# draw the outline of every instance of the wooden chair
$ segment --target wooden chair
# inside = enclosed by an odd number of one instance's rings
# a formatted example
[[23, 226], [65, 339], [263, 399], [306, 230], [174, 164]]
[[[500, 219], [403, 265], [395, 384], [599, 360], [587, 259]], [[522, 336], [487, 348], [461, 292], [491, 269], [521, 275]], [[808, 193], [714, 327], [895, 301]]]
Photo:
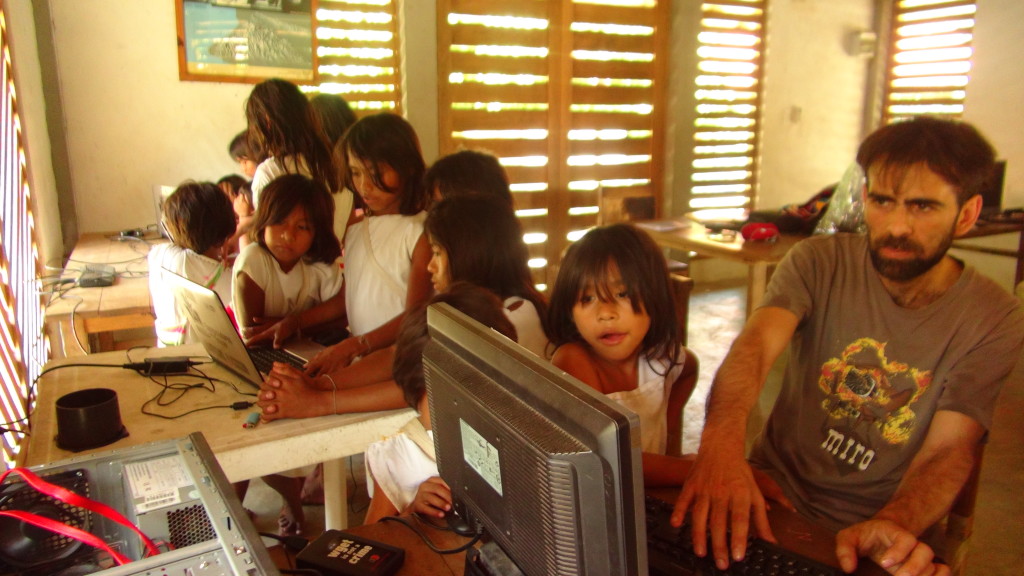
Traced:
[[678, 321], [682, 331], [682, 344], [687, 345], [687, 336], [689, 309], [689, 302], [694, 283], [690, 277], [674, 272], [670, 272], [671, 285], [676, 306]]
[[945, 549], [944, 559], [950, 567], [953, 576], [959, 576], [964, 573], [970, 540], [973, 533], [974, 514], [976, 505], [980, 474], [984, 451], [984, 444], [980, 442], [975, 451], [975, 462], [970, 475], [958, 494], [945, 521]]
[[682, 452], [683, 422], [683, 409], [691, 396], [697, 384], [699, 373], [699, 361], [697, 357], [688, 347], [685, 351], [685, 356], [683, 372], [679, 379], [674, 384], [669, 394], [666, 417], [667, 435], [666, 453], [671, 456], [680, 456]]

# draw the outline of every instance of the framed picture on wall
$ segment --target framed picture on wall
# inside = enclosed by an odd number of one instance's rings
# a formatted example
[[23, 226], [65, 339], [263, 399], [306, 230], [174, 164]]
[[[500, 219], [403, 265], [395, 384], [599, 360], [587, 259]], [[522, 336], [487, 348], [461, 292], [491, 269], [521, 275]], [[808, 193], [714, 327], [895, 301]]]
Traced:
[[313, 0], [176, 0], [179, 76], [180, 80], [257, 83], [268, 78], [283, 78], [297, 83], [315, 81], [315, 61], [313, 19]]

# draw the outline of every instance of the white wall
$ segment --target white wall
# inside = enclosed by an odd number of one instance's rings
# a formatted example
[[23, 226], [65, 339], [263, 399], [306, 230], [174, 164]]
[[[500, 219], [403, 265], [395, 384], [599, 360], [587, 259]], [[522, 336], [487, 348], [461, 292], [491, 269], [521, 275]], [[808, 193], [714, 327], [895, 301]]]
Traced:
[[844, 41], [851, 31], [871, 29], [873, 18], [873, 0], [770, 0], [768, 16], [761, 140], [758, 209], [774, 209], [788, 203], [803, 202], [824, 187], [838, 181], [854, 157], [863, 133], [862, 117], [869, 59], [849, 55], [844, 49]]
[[186, 179], [215, 180], [238, 169], [226, 151], [231, 138], [245, 127], [243, 103], [252, 86], [244, 84], [178, 81], [174, 1], [163, 0], [50, 0], [56, 56], [64, 107], [71, 174], [80, 232], [111, 231], [156, 223], [151, 191], [156, 184], [175, 185]]

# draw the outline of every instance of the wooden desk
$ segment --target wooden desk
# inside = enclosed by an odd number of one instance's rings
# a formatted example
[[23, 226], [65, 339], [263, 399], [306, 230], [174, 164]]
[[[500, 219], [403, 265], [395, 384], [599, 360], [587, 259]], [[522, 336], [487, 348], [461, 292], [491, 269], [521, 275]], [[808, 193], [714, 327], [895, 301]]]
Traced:
[[703, 225], [695, 222], [681, 222], [679, 227], [668, 229], [663, 225], [667, 221], [660, 221], [653, 223], [638, 223], [660, 247], [685, 252], [694, 252], [701, 256], [723, 258], [748, 265], [748, 287], [746, 303], [746, 311], [748, 316], [762, 300], [767, 286], [771, 268], [779, 263], [792, 246], [805, 237], [797, 235], [782, 235], [775, 243], [761, 242], [746, 242], [738, 232], [735, 239], [729, 242], [718, 241], [710, 238]]
[[[340, 459], [363, 452], [369, 443], [395, 433], [415, 414], [411, 409], [330, 416], [297, 420], [279, 420], [249, 429], [241, 427], [248, 415], [259, 408], [237, 411], [221, 408], [196, 412], [174, 420], [167, 420], [141, 413], [142, 405], [160, 391], [160, 386], [128, 369], [84, 366], [63, 368], [46, 374], [39, 380], [37, 405], [30, 419], [32, 435], [26, 448], [19, 456], [20, 465], [31, 466], [68, 458], [76, 454], [56, 447], [55, 402], [61, 396], [77, 390], [100, 387], [117, 391], [121, 418], [130, 436], [91, 452], [115, 449], [157, 440], [180, 437], [193, 431], [203, 431], [227, 478], [233, 483], [324, 461], [325, 505], [325, 523], [330, 528], [343, 528], [346, 523], [346, 486]], [[193, 389], [181, 400], [168, 407], [150, 406], [149, 410], [160, 414], [175, 415], [199, 408], [228, 405], [234, 402], [254, 399], [234, 391], [227, 384], [219, 382], [214, 393]], [[46, 369], [67, 364], [123, 364], [129, 361], [125, 352], [109, 352], [49, 362]], [[132, 360], [159, 355], [205, 357], [205, 352], [199, 344], [180, 347], [134, 352]], [[233, 383], [242, 391], [256, 391], [218, 365], [198, 366], [207, 375]], [[199, 379], [171, 377], [171, 381], [197, 383]]]
[[[1011, 257], [1016, 259], [1014, 286], [1024, 281], [1024, 221], [1006, 221], [1004, 222], [980, 222], [976, 225], [966, 234], [955, 241], [952, 247], [958, 249], [1001, 256]], [[1019, 237], [1016, 251], [960, 242], [963, 240], [986, 237], [1012, 233], [1018, 233]]]
[[[354, 527], [345, 531], [367, 538], [403, 548], [407, 555], [402, 569], [398, 571], [397, 576], [462, 576], [464, 568], [465, 553], [442, 555], [433, 552], [408, 528], [393, 522], [379, 522], [375, 524]], [[804, 556], [829, 565], [839, 567], [834, 552], [834, 534], [799, 515], [776, 506], [768, 511], [769, 519], [775, 536], [783, 546]], [[419, 521], [419, 525], [439, 548], [450, 549], [464, 545], [468, 540], [452, 533], [434, 529]], [[869, 560], [861, 559], [854, 574], [858, 576], [887, 576], [886, 572]], [[674, 502], [679, 489], [661, 488], [651, 491], [651, 495], [669, 502]]]
[[[45, 316], [48, 332], [53, 342], [56, 356], [65, 357], [115, 349], [113, 332], [142, 328], [153, 329], [154, 322], [148, 282], [148, 266], [147, 257], [151, 243], [167, 241], [161, 238], [138, 239], [134, 238], [121, 239], [111, 234], [87, 234], [80, 238], [65, 267], [66, 278], [76, 279], [87, 264], [106, 264], [115, 268], [116, 276], [114, 284], [108, 287], [75, 287], [52, 299], [45, 309]], [[155, 344], [155, 333], [153, 338], [144, 344]]]

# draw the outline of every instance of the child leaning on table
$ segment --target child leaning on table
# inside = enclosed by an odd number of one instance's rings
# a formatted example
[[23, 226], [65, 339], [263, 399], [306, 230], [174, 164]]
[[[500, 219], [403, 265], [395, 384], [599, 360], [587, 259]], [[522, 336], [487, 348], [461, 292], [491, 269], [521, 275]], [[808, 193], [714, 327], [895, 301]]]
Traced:
[[396, 384], [402, 389], [406, 402], [419, 412], [419, 417], [411, 420], [396, 435], [369, 445], [366, 451], [368, 483], [372, 488], [365, 524], [375, 523], [384, 517], [408, 511], [442, 518], [451, 506], [450, 489], [438, 475], [435, 457], [423, 369], [422, 355], [428, 339], [426, 306], [435, 303], [446, 303], [484, 325], [492, 328], [513, 340], [517, 338], [515, 329], [505, 314], [501, 300], [489, 290], [464, 282], [453, 283], [445, 292], [435, 296], [424, 306], [414, 310], [403, 321], [396, 344], [393, 373]]
[[179, 186], [163, 203], [161, 225], [172, 242], [153, 246], [148, 255], [150, 291], [156, 318], [155, 325], [159, 347], [184, 344], [189, 340], [186, 331], [184, 315], [179, 313], [173, 295], [165, 278], [168, 272], [178, 274], [217, 292], [224, 303], [231, 302], [231, 274], [223, 258], [223, 247], [235, 232], [235, 216], [231, 202], [218, 186], [210, 182], [187, 181]]

